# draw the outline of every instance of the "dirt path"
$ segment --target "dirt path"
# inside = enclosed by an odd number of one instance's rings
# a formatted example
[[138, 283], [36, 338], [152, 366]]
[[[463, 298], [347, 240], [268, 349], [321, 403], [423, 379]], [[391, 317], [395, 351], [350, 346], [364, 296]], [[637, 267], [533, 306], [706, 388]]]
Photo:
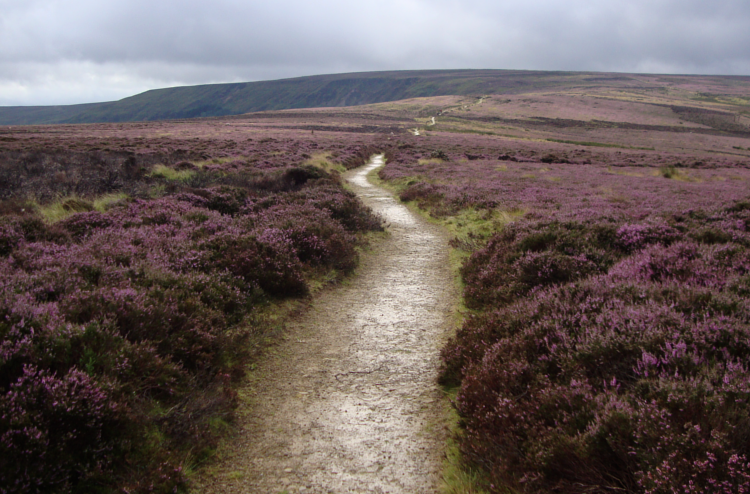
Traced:
[[360, 198], [388, 221], [390, 235], [364, 256], [361, 265], [351, 282], [322, 294], [308, 311], [288, 327], [289, 338], [264, 365], [264, 377], [245, 391], [258, 397], [243, 420], [242, 430], [231, 453], [199, 490], [208, 493], [432, 493], [438, 491], [444, 434], [441, 422], [443, 399], [436, 382], [439, 349], [450, 328], [452, 310], [456, 295], [448, 260], [447, 242], [441, 232], [397, 202], [389, 193], [368, 183], [365, 175], [382, 164], [382, 157], [375, 157], [371, 163], [348, 174], [347, 178]]

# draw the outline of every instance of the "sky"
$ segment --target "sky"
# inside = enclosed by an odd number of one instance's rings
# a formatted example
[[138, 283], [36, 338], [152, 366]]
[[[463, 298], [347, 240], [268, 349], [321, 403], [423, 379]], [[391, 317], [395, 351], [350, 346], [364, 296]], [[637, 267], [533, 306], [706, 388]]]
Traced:
[[116, 100], [154, 88], [212, 83], [268, 80], [319, 74], [387, 70], [479, 68], [698, 74], [750, 75], [750, 0], [264, 0], [0, 0], [0, 106], [68, 104]]

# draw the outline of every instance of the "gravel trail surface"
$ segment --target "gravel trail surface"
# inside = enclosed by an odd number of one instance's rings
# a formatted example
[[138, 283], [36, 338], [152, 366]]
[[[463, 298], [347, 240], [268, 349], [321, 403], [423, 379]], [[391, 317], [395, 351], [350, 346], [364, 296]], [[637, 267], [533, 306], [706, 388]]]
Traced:
[[245, 394], [256, 397], [242, 418], [240, 434], [210, 478], [202, 479], [196, 490], [207, 493], [437, 493], [445, 436], [442, 417], [445, 402], [436, 381], [439, 350], [451, 329], [452, 313], [457, 296], [449, 264], [447, 240], [440, 229], [409, 211], [386, 191], [371, 184], [366, 175], [384, 163], [380, 155], [364, 166], [345, 175], [358, 197], [386, 219], [389, 235], [376, 243], [372, 251], [364, 254], [356, 275], [350, 281], [318, 296], [310, 308], [288, 325], [287, 338], [263, 364], [263, 376], [248, 385]]

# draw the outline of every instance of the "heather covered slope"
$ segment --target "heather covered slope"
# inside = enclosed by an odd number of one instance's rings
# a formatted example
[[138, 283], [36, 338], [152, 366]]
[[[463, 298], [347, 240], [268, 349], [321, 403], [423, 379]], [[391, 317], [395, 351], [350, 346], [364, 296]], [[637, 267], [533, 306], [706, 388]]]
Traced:
[[[337, 182], [336, 175], [310, 169], [353, 165], [375, 150], [387, 152], [388, 163], [379, 175], [406, 200], [436, 218], [451, 232], [456, 266], [461, 265], [468, 319], [444, 351], [444, 382], [457, 386], [456, 407], [461, 416], [463, 458], [487, 490], [501, 492], [509, 485], [521, 492], [741, 492], [750, 488], [748, 340], [750, 152], [747, 90], [689, 78], [652, 88], [647, 77], [626, 88], [599, 81], [597, 87], [566, 86], [484, 97], [445, 95], [343, 108], [302, 109], [166, 122], [0, 128], [0, 186], [3, 220], [0, 266], [6, 274], [3, 362], [4, 408], [31, 411], [47, 431], [57, 430], [58, 409], [46, 408], [41, 397], [56, 393], [89, 423], [71, 436], [109, 451], [98, 464], [91, 449], [67, 456], [70, 444], [53, 434], [49, 455], [68, 459], [44, 481], [60, 486], [123, 485], [147, 492], [152, 481], [167, 489], [183, 482], [181, 448], [198, 443], [207, 456], [224, 421], [232, 418], [234, 382], [223, 374], [237, 375], [245, 356], [233, 354], [238, 319], [248, 321], [255, 334], [266, 335], [262, 309], [281, 292], [304, 294], [328, 268], [347, 272], [357, 232], [375, 227]], [[19, 433], [0, 444], [10, 452], [19, 445], [48, 448], [23, 432], [25, 414], [5, 415]], [[168, 335], [138, 333], [146, 311], [171, 297], [159, 325]], [[126, 357], [153, 364], [146, 376], [120, 364], [112, 348], [125, 348]], [[44, 462], [26, 462], [34, 471], [13, 470], [18, 464], [0, 461], [0, 471], [32, 481]], [[194, 294], [198, 282], [229, 304], [216, 311]], [[272, 253], [282, 279], [260, 279], [262, 253]], [[112, 421], [128, 419], [133, 427], [127, 436], [102, 435]], [[121, 318], [100, 318], [106, 304], [123, 310]], [[123, 457], [140, 466], [114, 471], [111, 462]], [[198, 419], [188, 430], [179, 427], [189, 415]], [[59, 345], [74, 329], [74, 347]], [[114, 396], [119, 409], [98, 407]], [[71, 389], [88, 393], [80, 401]], [[198, 412], [187, 404], [206, 404]]]
[[[335, 170], [362, 163], [371, 153], [372, 137], [353, 138], [342, 144], [322, 136], [316, 141], [271, 129], [260, 135], [223, 135], [226, 125], [206, 122], [202, 125], [147, 128], [116, 129], [48, 127], [1, 144], [0, 165], [4, 179], [0, 209], [0, 493], [56, 492], [185, 492], [186, 472], [209, 457], [231, 422], [237, 403], [236, 386], [261, 348], [276, 338], [285, 303], [308, 296], [316, 287], [353, 271], [364, 232], [381, 229], [380, 220], [343, 187]], [[102, 147], [111, 139], [117, 139], [118, 150]], [[161, 137], [165, 131], [183, 135], [170, 138]]]
[[[443, 352], [443, 382], [456, 388], [455, 406], [461, 421], [460, 447], [466, 464], [480, 472], [481, 486], [489, 492], [619, 492], [642, 493], [700, 492], [746, 492], [750, 486], [750, 405], [748, 278], [750, 272], [748, 139], [740, 127], [726, 133], [703, 122], [683, 120], [681, 112], [603, 94], [571, 95], [513, 96], [497, 106], [485, 101], [429, 109], [422, 118], [421, 135], [394, 147], [380, 176], [410, 202], [450, 229], [463, 283], [467, 319]], [[660, 127], [647, 131], [622, 124]], [[538, 118], [542, 107], [549, 118]]]
[[13, 125], [144, 121], [232, 115], [258, 111], [318, 107], [339, 107], [443, 95], [519, 94], [568, 88], [591, 89], [605, 87], [612, 89], [655, 91], [679, 89], [705, 98], [747, 96], [750, 77], [692, 76], [660, 76], [625, 74], [492, 70], [446, 70], [442, 71], [404, 71], [360, 73], [314, 76], [283, 80], [170, 88], [153, 90], [118, 101], [82, 105], [39, 107], [0, 107], [0, 125]]

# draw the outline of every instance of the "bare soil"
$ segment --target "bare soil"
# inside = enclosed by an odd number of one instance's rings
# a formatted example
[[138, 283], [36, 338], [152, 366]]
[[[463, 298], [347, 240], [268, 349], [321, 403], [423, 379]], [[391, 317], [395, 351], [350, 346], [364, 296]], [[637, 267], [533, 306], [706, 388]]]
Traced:
[[375, 157], [368, 165], [346, 174], [352, 188], [365, 203], [386, 219], [389, 234], [364, 255], [356, 276], [350, 282], [321, 294], [306, 311], [288, 326], [285, 339], [263, 365], [262, 377], [250, 382], [240, 395], [253, 397], [242, 417], [240, 431], [219, 465], [207, 476], [197, 482], [196, 491], [216, 493], [431, 493], [439, 490], [445, 435], [443, 420], [445, 400], [436, 381], [440, 348], [451, 329], [457, 294], [449, 264], [447, 240], [439, 228], [424, 221], [395, 200], [390, 193], [367, 182], [367, 174], [383, 164], [382, 157]]

